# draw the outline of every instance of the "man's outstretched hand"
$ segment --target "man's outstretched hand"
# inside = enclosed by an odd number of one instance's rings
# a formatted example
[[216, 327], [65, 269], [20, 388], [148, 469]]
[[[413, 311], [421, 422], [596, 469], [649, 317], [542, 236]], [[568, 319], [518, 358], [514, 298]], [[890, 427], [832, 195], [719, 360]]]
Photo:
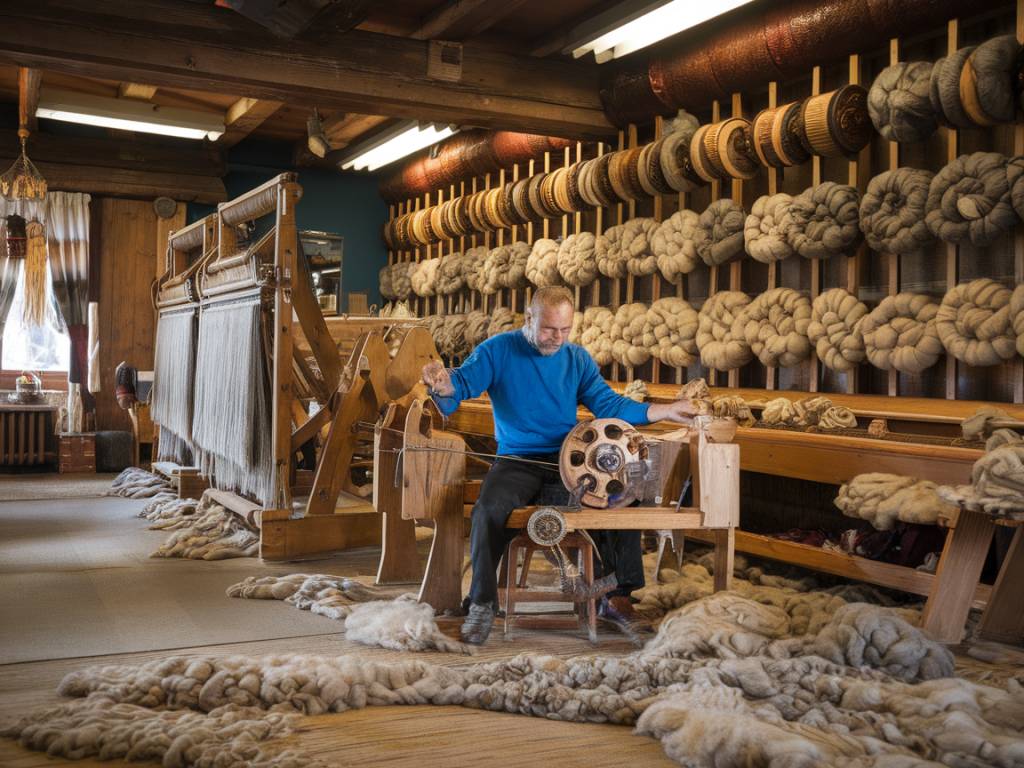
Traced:
[[652, 422], [664, 420], [682, 424], [690, 424], [694, 416], [699, 413], [693, 401], [686, 398], [669, 403], [653, 403], [648, 406], [648, 420]]
[[449, 397], [454, 394], [454, 388], [449, 373], [443, 364], [437, 361], [431, 361], [424, 366], [422, 370], [422, 380], [432, 392], [444, 397]]

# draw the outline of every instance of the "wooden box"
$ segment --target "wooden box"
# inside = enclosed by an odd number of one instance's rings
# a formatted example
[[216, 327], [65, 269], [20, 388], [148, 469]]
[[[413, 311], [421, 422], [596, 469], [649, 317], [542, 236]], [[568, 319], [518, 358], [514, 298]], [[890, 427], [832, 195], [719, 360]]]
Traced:
[[59, 473], [75, 473], [84, 472], [95, 473], [96, 469], [95, 442], [95, 433], [61, 433], [59, 437]]

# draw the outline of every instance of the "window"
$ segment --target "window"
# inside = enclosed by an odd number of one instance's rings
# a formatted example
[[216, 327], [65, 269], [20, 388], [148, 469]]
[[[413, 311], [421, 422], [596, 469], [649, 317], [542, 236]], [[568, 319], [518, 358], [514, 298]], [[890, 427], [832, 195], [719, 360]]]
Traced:
[[12, 304], [0, 343], [0, 368], [6, 371], [19, 372], [23, 370], [44, 371], [68, 371], [70, 355], [70, 341], [57, 312], [54, 302], [51, 282], [48, 274], [47, 285], [48, 310], [45, 323], [39, 327], [28, 326], [23, 322], [24, 288], [25, 283], [23, 273], [18, 280]]

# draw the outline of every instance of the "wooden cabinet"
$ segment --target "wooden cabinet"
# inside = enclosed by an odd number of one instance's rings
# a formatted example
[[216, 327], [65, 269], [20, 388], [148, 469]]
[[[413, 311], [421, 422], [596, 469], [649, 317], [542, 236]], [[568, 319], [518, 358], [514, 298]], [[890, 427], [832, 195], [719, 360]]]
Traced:
[[95, 433], [61, 433], [59, 439], [59, 473], [95, 473], [96, 469], [95, 442]]

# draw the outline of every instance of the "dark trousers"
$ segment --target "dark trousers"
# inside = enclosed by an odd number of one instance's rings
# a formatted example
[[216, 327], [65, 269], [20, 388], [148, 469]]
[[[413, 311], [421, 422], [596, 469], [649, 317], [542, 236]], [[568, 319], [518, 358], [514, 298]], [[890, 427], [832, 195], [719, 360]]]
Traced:
[[[482, 483], [480, 494], [472, 513], [471, 548], [472, 578], [469, 598], [472, 603], [497, 604], [497, 568], [506, 547], [519, 531], [504, 527], [513, 509], [534, 504], [566, 505], [569, 500], [556, 468], [506, 459], [496, 459]], [[598, 565], [598, 577], [615, 572], [619, 586], [612, 594], [626, 595], [644, 586], [640, 531], [592, 531], [601, 561]], [[557, 464], [558, 453], [523, 457], [529, 459]]]

